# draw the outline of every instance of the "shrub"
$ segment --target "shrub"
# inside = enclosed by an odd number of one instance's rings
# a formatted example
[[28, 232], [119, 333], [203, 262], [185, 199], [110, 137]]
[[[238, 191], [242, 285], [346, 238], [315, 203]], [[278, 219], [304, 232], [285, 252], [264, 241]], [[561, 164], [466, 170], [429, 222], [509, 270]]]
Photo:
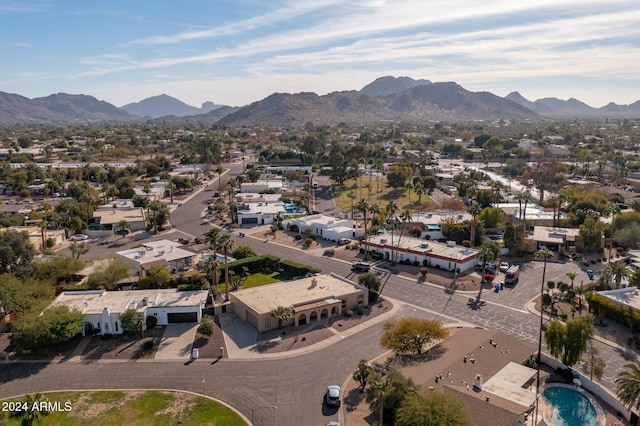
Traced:
[[364, 310], [362, 308], [358, 308], [357, 310], [357, 314], [359, 315], [363, 315], [364, 314]]
[[415, 260], [412, 262], [413, 267], [414, 266], [419, 266], [419, 261]]
[[350, 309], [348, 309], [344, 311], [344, 316], [347, 317], [352, 317], [353, 315], [353, 311]]
[[192, 282], [194, 283], [190, 283], [178, 285], [177, 290], [180, 291], [194, 291], [206, 289], [205, 288], [201, 282]]
[[157, 317], [153, 316], [147, 316], [145, 321], [146, 323], [147, 328], [153, 328], [157, 325], [158, 319], [157, 321]]
[[148, 340], [144, 342], [144, 346], [143, 344], [145, 350], [151, 350], [153, 348], [154, 344], [152, 340]]
[[302, 235], [298, 234], [297, 233], [294, 237], [294, 240], [298, 241], [302, 239]]
[[313, 242], [313, 239], [309, 237], [310, 238], [306, 238], [303, 243], [303, 246], [307, 248], [311, 246]]
[[200, 324], [197, 329], [198, 333], [202, 334], [206, 336], [210, 337], [214, 334], [215, 328], [213, 321], [210, 317], [204, 315]]
[[55, 246], [55, 240], [52, 238], [47, 238], [45, 244], [46, 244], [46, 248], [51, 248]]
[[428, 274], [428, 270], [429, 271], [427, 267], [424, 267], [420, 268], [420, 274], [424, 277]]
[[331, 257], [335, 255], [335, 249], [331, 248], [324, 250], [323, 255], [326, 256]]
[[308, 273], [319, 273], [321, 270], [318, 268], [288, 260], [283, 260], [280, 265], [284, 272], [294, 276], [298, 276], [305, 275]]
[[266, 269], [275, 269], [280, 262], [280, 258], [273, 255], [267, 254], [265, 255], [250, 257], [242, 259], [229, 263], [229, 270], [234, 272], [236, 274], [241, 274], [243, 271], [243, 267], [246, 267], [250, 273], [261, 272]]

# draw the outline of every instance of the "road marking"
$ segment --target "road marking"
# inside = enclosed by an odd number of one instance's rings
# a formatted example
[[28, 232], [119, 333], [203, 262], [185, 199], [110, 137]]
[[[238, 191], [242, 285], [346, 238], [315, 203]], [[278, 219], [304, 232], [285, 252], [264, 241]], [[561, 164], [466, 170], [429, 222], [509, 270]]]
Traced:
[[179, 229], [175, 228], [173, 229], [177, 232], [179, 232], [189, 237], [190, 238], [194, 239], [196, 238], [195, 236], [188, 233]]
[[[529, 313], [528, 311], [512, 307], [488, 300], [484, 299], [480, 299], [486, 303], [505, 308], [518, 312], [526, 314], [530, 314]], [[472, 298], [470, 296], [458, 293], [453, 293], [459, 297], [470, 298]]]
[[419, 306], [410, 303], [404, 302], [400, 302], [404, 305], [414, 308], [414, 309], [423, 311], [435, 315], [437, 319], [437, 317], [442, 317], [446, 318], [451, 321], [458, 323], [465, 323], [470, 325], [471, 326], [479, 326], [476, 324], [474, 324], [470, 322], [444, 314], [440, 312], [435, 311]]

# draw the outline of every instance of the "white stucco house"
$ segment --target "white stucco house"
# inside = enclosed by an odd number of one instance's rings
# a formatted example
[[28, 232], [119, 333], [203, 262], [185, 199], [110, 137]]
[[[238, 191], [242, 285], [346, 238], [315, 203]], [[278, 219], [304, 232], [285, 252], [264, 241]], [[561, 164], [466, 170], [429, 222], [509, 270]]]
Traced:
[[308, 228], [314, 231], [316, 235], [324, 239], [332, 241], [336, 241], [341, 238], [356, 238], [361, 236], [362, 232], [358, 229], [353, 220], [349, 219], [341, 219], [334, 217], [321, 214], [315, 214], [307, 216], [291, 219], [283, 222], [283, 226], [287, 229], [297, 229], [302, 233]]
[[395, 236], [392, 246], [391, 236], [387, 234], [371, 235], [368, 239], [362, 241], [362, 247], [368, 247], [370, 252], [376, 252], [382, 255], [382, 259], [389, 260], [394, 256], [398, 262], [408, 261], [413, 263], [417, 262], [419, 266], [426, 266], [449, 271], [454, 271], [455, 267], [462, 273], [473, 270], [477, 262], [478, 250], [456, 245], [453, 241], [445, 243], [405, 236], [398, 242], [399, 235]]
[[98, 290], [90, 291], [66, 291], [57, 296], [51, 306], [65, 306], [79, 311], [85, 315], [85, 323], [82, 330], [82, 335], [95, 334], [122, 334], [123, 331], [119, 315], [129, 309], [134, 309], [142, 314], [143, 318], [141, 328], [146, 328], [146, 317], [153, 316], [157, 318], [157, 325], [166, 325], [174, 323], [199, 323], [202, 318], [202, 311], [207, 299], [207, 290], [182, 292], [174, 289], [157, 289], [153, 290], [111, 291]]
[[274, 223], [279, 216], [284, 216], [286, 213], [285, 203], [277, 201], [278, 202], [268, 202], [246, 203], [238, 204], [237, 216], [239, 225], [261, 225]]
[[193, 265], [196, 254], [188, 250], [181, 248], [182, 244], [167, 240], [161, 240], [143, 243], [142, 247], [116, 252], [116, 257], [131, 267], [134, 272], [143, 277], [153, 265], [164, 265], [173, 273], [185, 271]]

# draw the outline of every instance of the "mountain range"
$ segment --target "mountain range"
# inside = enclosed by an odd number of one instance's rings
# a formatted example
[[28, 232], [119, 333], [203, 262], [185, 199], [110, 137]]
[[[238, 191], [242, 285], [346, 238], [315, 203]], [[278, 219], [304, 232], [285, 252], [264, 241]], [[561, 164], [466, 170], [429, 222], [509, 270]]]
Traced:
[[173, 97], [163, 94], [125, 105], [121, 108], [87, 95], [54, 94], [46, 97], [30, 99], [20, 95], [0, 92], [0, 125], [23, 123], [59, 123], [111, 121], [117, 122], [153, 119], [181, 123], [197, 122], [248, 125], [298, 126], [308, 123], [336, 125], [340, 123], [363, 124], [387, 121], [426, 121], [430, 120], [451, 121], [486, 120], [538, 120], [552, 118], [640, 118], [640, 101], [627, 105], [609, 104], [601, 108], [594, 108], [576, 99], [562, 100], [555, 98], [547, 98], [529, 101], [516, 91], [503, 98], [488, 92], [471, 92], [454, 82], [432, 82], [428, 80], [415, 80], [409, 77], [384, 76], [377, 79], [359, 90], [335, 92], [323, 95], [307, 92], [293, 94], [277, 93], [243, 107], [233, 107], [206, 102], [199, 108], [187, 104]]

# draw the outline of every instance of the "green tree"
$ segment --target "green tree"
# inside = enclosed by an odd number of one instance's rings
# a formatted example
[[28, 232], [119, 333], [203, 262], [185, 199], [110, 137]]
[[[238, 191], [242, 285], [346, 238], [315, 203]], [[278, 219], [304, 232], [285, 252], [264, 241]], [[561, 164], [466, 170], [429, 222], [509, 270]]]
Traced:
[[448, 337], [449, 333], [447, 329], [439, 322], [434, 320], [422, 319], [409, 317], [399, 320], [394, 320], [386, 322], [383, 326], [384, 333], [381, 337], [380, 342], [382, 346], [388, 349], [393, 350], [398, 354], [413, 354], [422, 355], [424, 348], [431, 343], [440, 341]]
[[85, 320], [85, 316], [80, 311], [72, 310], [65, 306], [54, 306], [44, 311], [41, 315], [28, 316], [21, 320], [17, 321], [13, 324], [13, 340], [19, 344], [29, 349], [34, 349], [46, 345], [65, 342], [77, 334], [81, 332], [82, 326]]
[[366, 287], [369, 291], [370, 300], [373, 296], [374, 300], [378, 296], [381, 286], [381, 281], [379, 277], [374, 273], [368, 272], [359, 275], [358, 279], [358, 283], [362, 286]]
[[143, 319], [143, 314], [132, 308], [130, 308], [119, 314], [119, 319], [122, 325], [122, 329], [126, 332], [131, 334], [135, 333], [141, 329], [141, 323]]
[[614, 262], [609, 264], [606, 269], [606, 275], [614, 279], [616, 289], [620, 289], [623, 278], [628, 278], [632, 276], [632, 271], [627, 267], [625, 263]]
[[470, 415], [464, 403], [453, 396], [447, 393], [434, 390], [427, 390], [420, 393], [416, 393], [408, 394], [404, 399], [397, 412], [395, 426], [470, 426], [474, 424]]
[[395, 189], [404, 188], [413, 175], [413, 170], [410, 165], [401, 163], [397, 163], [392, 165], [389, 169], [387, 173], [387, 181], [389, 186]]
[[0, 234], [0, 273], [12, 272], [16, 273], [30, 264], [36, 252], [30, 241], [27, 233], [13, 230], [8, 230]]
[[353, 379], [359, 383], [361, 392], [365, 389], [369, 378], [374, 372], [373, 368], [369, 364], [365, 359], [360, 359], [359, 363], [357, 368], [352, 375]]
[[215, 326], [213, 320], [208, 316], [203, 316], [200, 324], [197, 329], [197, 332], [208, 337], [210, 337], [214, 334], [215, 328]]
[[89, 247], [85, 242], [78, 242], [74, 241], [70, 244], [69, 248], [71, 252], [73, 260], [74, 259], [79, 259], [80, 257], [88, 252], [90, 248]]
[[477, 217], [482, 211], [481, 206], [477, 202], [473, 202], [468, 208], [468, 212], [472, 217], [472, 221], [470, 229], [470, 236], [471, 248], [475, 247], [476, 241], [476, 237], [475, 233], [476, 229], [476, 223]]
[[632, 363], [625, 365], [624, 370], [620, 372], [615, 380], [616, 386], [616, 394], [619, 400], [628, 408], [637, 410], [640, 409], [640, 361], [638, 359]]
[[44, 258], [34, 263], [36, 267], [36, 277], [41, 280], [56, 284], [68, 277], [84, 269], [84, 263], [81, 261], [72, 257], [62, 256], [57, 256], [55, 257]]
[[561, 359], [562, 363], [570, 367], [574, 365], [581, 360], [582, 354], [586, 352], [588, 348], [588, 343], [593, 334], [593, 318], [589, 315], [569, 320], [564, 324], [556, 320], [550, 321], [545, 332], [545, 340], [551, 354], [555, 357]]
[[109, 291], [116, 290], [118, 281], [122, 280], [130, 275], [129, 267], [122, 261], [118, 259], [111, 259], [108, 264], [97, 267], [95, 271], [88, 276], [87, 281], [87, 285], [89, 288], [96, 289], [102, 287]]
[[156, 288], [165, 287], [171, 280], [171, 273], [167, 267], [163, 265], [152, 265], [147, 273], [147, 275], [141, 278], [139, 284], [139, 288]]
[[242, 245], [244, 246], [239, 246], [233, 250], [232, 255], [232, 257], [238, 260], [250, 257], [253, 257], [257, 255], [255, 251], [250, 246]]
[[118, 222], [117, 227], [115, 233], [120, 234], [123, 238], [127, 235], [129, 230], [130, 230], [130, 226], [129, 222], [125, 219], [123, 219]]
[[282, 306], [278, 306], [271, 311], [271, 314], [273, 317], [278, 319], [278, 327], [281, 328], [283, 323], [288, 321], [294, 317], [293, 310], [289, 307]]
[[392, 423], [395, 423], [395, 419], [399, 408], [407, 395], [413, 394], [418, 391], [418, 387], [411, 378], [403, 376], [398, 370], [391, 369], [386, 377], [387, 382], [391, 385], [391, 390], [384, 399], [384, 407], [385, 411], [391, 419]]
[[22, 280], [11, 274], [5, 273], [0, 276], [0, 306], [4, 307], [7, 313], [12, 312], [16, 314], [19, 319], [31, 313], [39, 313], [55, 298], [55, 289], [51, 286], [36, 280], [28, 279]]
[[583, 244], [585, 248], [594, 250], [600, 248], [602, 245], [602, 237], [604, 230], [604, 223], [599, 220], [599, 218], [589, 215], [584, 220], [583, 224], [579, 226], [579, 231]]
[[151, 227], [154, 233], [156, 233], [160, 230], [162, 230], [165, 224], [169, 222], [170, 216], [170, 211], [166, 205], [158, 201], [152, 201], [149, 205], [149, 209], [151, 213], [148, 220]]

